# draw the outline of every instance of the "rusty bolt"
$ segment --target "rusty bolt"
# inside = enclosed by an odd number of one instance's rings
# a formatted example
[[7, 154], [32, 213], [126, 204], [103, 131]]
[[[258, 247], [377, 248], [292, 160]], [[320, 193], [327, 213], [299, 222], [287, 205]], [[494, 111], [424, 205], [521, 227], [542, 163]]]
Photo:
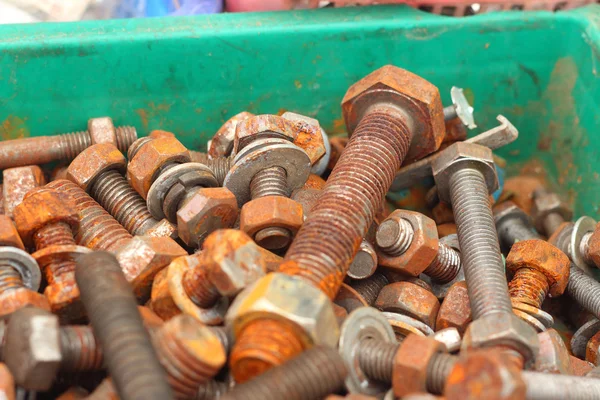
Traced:
[[363, 308], [369, 306], [365, 298], [352, 287], [344, 283], [343, 283], [340, 288], [334, 300], [334, 304], [338, 305], [342, 307], [349, 313], [359, 308]]
[[370, 242], [365, 239], [363, 239], [358, 251], [348, 269], [347, 276], [353, 279], [366, 279], [374, 274], [378, 265], [378, 259], [375, 248]]
[[21, 167], [5, 169], [3, 172], [3, 195], [4, 213], [13, 218], [13, 211], [16, 206], [20, 204], [27, 193], [31, 190], [45, 184], [45, 178], [43, 172], [40, 167], [34, 165]]
[[567, 348], [559, 333], [553, 329], [549, 329], [539, 333], [538, 336], [540, 344], [540, 349], [536, 360], [534, 369], [539, 372], [543, 372], [561, 374], [571, 374], [571, 362], [569, 353]]
[[0, 247], [8, 246], [17, 248], [23, 250], [25, 248], [21, 238], [11, 218], [6, 215], [0, 215]]
[[27, 247], [35, 247], [36, 251], [33, 255], [46, 277], [48, 284], [44, 291], [53, 312], [60, 315], [63, 321], [77, 321], [86, 315], [79, 299], [79, 290], [76, 284], [74, 275], [75, 261], [79, 256], [91, 252], [85, 247], [77, 246], [74, 237], [79, 227], [78, 215], [68, 198], [55, 190], [43, 187], [30, 191], [23, 201], [14, 211], [16, 226]]
[[472, 320], [471, 308], [470, 306], [466, 283], [462, 281], [453, 284], [448, 291], [444, 300], [441, 304], [436, 321], [436, 330], [440, 330], [451, 327], [457, 328], [461, 335], [463, 335], [467, 327]]
[[225, 122], [212, 138], [208, 151], [208, 155], [213, 158], [230, 156], [233, 152], [236, 128], [238, 123], [255, 115], [249, 112], [243, 111], [233, 116]]
[[0, 169], [37, 164], [39, 165], [61, 160], [70, 161], [86, 148], [96, 143], [111, 143], [117, 146], [119, 150], [125, 153], [131, 144], [138, 137], [135, 128], [130, 126], [114, 127], [110, 118], [104, 117], [100, 118], [93, 118], [88, 121], [88, 130], [53, 136], [40, 136], [21, 139], [2, 141], [0, 147]]
[[436, 297], [430, 292], [417, 285], [407, 282], [397, 282], [385, 286], [381, 291], [375, 303], [375, 307], [383, 311], [401, 314], [411, 317], [427, 325], [431, 328], [435, 327], [436, 318], [440, 305]]

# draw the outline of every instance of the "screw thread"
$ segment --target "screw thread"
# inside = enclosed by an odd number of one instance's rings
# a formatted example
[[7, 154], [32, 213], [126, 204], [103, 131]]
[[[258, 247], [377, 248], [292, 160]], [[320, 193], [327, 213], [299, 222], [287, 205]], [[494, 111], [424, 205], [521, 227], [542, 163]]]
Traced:
[[90, 191], [90, 195], [129, 232], [133, 235], [142, 235], [152, 226], [157, 222], [152, 216], [148, 210], [146, 202], [128, 183], [126, 178], [117, 170], [112, 170], [103, 173], [93, 184]]
[[368, 305], [373, 305], [383, 287], [390, 283], [386, 276], [380, 273], [376, 272], [371, 277], [358, 281], [354, 281], [351, 286], [364, 298]]
[[[43, 227], [34, 234], [33, 238], [37, 251], [51, 246], [64, 245], [75, 245], [76, 243], [73, 237], [73, 233], [71, 227], [65, 223], [60, 222], [58, 223], [50, 224]], [[51, 285], [58, 279], [71, 281], [74, 285], [74, 277], [75, 261], [61, 259], [49, 260], [39, 265], [44, 272], [49, 285]]]
[[486, 315], [500, 312], [512, 313], [512, 307], [508, 293], [506, 277], [499, 247], [497, 235], [484, 176], [480, 171], [472, 167], [464, 167], [451, 174], [449, 180], [450, 192], [461, 252], [461, 257], [466, 279], [468, 283], [468, 291], [474, 320]]
[[268, 196], [276, 196], [289, 197], [289, 192], [287, 184], [287, 175], [285, 169], [281, 167], [270, 167], [262, 170], [255, 174], [250, 183], [251, 195], [252, 199], [255, 199]]
[[425, 269], [424, 273], [431, 277], [435, 282], [446, 283], [452, 281], [458, 274], [460, 270], [461, 264], [460, 254], [454, 249], [440, 242], [438, 253], [434, 261]]
[[288, 400], [315, 399], [322, 399], [329, 394], [334, 393], [343, 387], [344, 380], [347, 373], [347, 369], [340, 355], [335, 349], [318, 346], [304, 352], [278, 368], [274, 368], [259, 376], [245, 383], [237, 385], [230, 391], [223, 395], [221, 399], [258, 399], [267, 400], [284, 398]]
[[379, 227], [377, 231], [376, 238], [377, 245], [387, 254], [394, 256], [398, 256], [404, 254], [409, 249], [414, 237], [414, 230], [410, 222], [402, 218], [399, 221], [393, 220], [384, 221]]
[[366, 339], [361, 341], [358, 353], [358, 362], [361, 369], [368, 378], [384, 382], [391, 382], [393, 371], [394, 359], [400, 345], [397, 343], [392, 343], [380, 341], [372, 339]]
[[320, 197], [298, 233], [285, 258], [287, 262], [282, 265], [281, 272], [302, 277], [325, 292], [330, 298], [334, 298], [359, 247], [361, 242], [386, 194], [401, 163], [404, 159], [410, 145], [411, 133], [403, 119], [380, 108], [366, 114], [361, 120], [334, 168]]
[[60, 160], [72, 160], [80, 153], [92, 145], [91, 138], [88, 131], [79, 131], [75, 132], [67, 133], [56, 136], [57, 146], [61, 151]]
[[60, 332], [60, 337], [61, 353], [63, 357], [61, 364], [61, 368], [65, 371], [94, 371], [102, 368], [104, 359], [103, 353], [99, 343], [96, 338], [94, 332], [90, 326], [82, 326], [73, 325], [61, 327]]
[[94, 250], [99, 250], [114, 251], [132, 239], [132, 235], [126, 230], [105, 210], [82, 189], [72, 182], [65, 180], [57, 180], [48, 184], [47, 187], [54, 189], [70, 197], [79, 216], [80, 222], [80, 228], [75, 238], [77, 243]]
[[207, 166], [210, 170], [211, 169], [217, 180], [219, 185], [222, 186], [224, 180], [231, 167], [231, 165], [233, 158], [231, 157], [221, 157], [209, 158], [208, 154], [206, 153], [194, 151], [190, 151], [191, 162], [195, 162], [200, 163]]
[[195, 304], [202, 308], [210, 308], [219, 300], [220, 295], [213, 284], [209, 279], [205, 267], [206, 264], [201, 262], [199, 266], [185, 272], [182, 279], [182, 285], [186, 293]]
[[569, 280], [568, 282], [566, 291], [578, 304], [596, 317], [600, 319], [600, 284], [593, 278], [589, 276], [573, 264], [571, 263]]
[[127, 156], [128, 160], [132, 160], [141, 148], [147, 143], [148, 143], [153, 140], [153, 139], [154, 138], [146, 136], [148, 137], [143, 137], [136, 140], [132, 142], [128, 149]]
[[134, 126], [121, 126], [115, 128], [116, 132], [116, 147], [123, 153], [127, 153], [129, 148], [137, 139], [137, 132]]
[[203, 384], [199, 387], [196, 395], [195, 400], [212, 400], [219, 399], [223, 394], [227, 392], [228, 388], [227, 383], [212, 380]]
[[260, 319], [252, 322], [245, 327], [238, 336], [230, 356], [230, 364], [235, 381], [242, 383], [262, 373], [272, 367], [280, 365], [301, 353], [305, 349], [297, 333], [291, 326], [274, 320], [266, 319]]
[[511, 280], [508, 285], [509, 293], [511, 300], [527, 304], [537, 308], [540, 308], [549, 290], [549, 284], [547, 278], [539, 271], [527, 267], [518, 269]]
[[426, 385], [429, 392], [433, 394], [443, 394], [444, 387], [447, 379], [456, 361], [457, 357], [446, 353], [438, 353], [433, 355], [427, 366], [426, 377]]
[[92, 326], [103, 349], [107, 366], [120, 398], [168, 399], [173, 397], [167, 381], [165, 372], [157, 358], [148, 333], [144, 326], [130, 285], [126, 279], [115, 256], [106, 252], [97, 252], [79, 257], [76, 269], [76, 280], [81, 292], [81, 298]]
[[218, 373], [220, 368], [216, 365], [211, 365], [196, 356], [195, 344], [193, 339], [189, 342], [183, 338], [178, 331], [180, 325], [167, 322], [159, 329], [154, 332], [154, 343], [160, 360], [163, 367], [167, 372], [169, 384], [175, 393], [176, 398], [184, 399], [193, 398], [196, 394], [199, 386], [203, 383], [207, 382]]
[[223, 346], [227, 354], [228, 353], [229, 353], [232, 344], [228, 334], [227, 328], [220, 326], [207, 326], [207, 329], [211, 331], [219, 340]]
[[18, 270], [11, 265], [10, 261], [4, 260], [0, 260], [0, 294], [10, 290], [14, 289], [25, 288], [22, 278]]
[[591, 400], [600, 398], [600, 380], [583, 377], [528, 371], [523, 371], [521, 375], [525, 383], [526, 389], [526, 394], [525, 398], [528, 400], [562, 400], [566, 399]]
[[524, 223], [522, 219], [518, 218], [511, 218], [513, 219], [508, 219], [497, 227], [498, 236], [501, 244], [504, 249], [509, 250], [515, 242], [536, 239], [542, 239], [540, 235], [534, 230], [533, 226]]

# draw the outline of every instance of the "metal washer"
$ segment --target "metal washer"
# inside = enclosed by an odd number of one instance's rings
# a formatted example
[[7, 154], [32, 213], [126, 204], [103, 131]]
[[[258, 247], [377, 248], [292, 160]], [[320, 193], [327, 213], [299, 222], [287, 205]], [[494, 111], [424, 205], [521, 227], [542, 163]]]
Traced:
[[41, 272], [37, 262], [33, 257], [23, 250], [14, 247], [10, 247], [0, 247], [0, 258], [6, 263], [18, 271], [22, 278], [24, 285], [28, 288], [34, 291], [38, 291], [41, 283]]

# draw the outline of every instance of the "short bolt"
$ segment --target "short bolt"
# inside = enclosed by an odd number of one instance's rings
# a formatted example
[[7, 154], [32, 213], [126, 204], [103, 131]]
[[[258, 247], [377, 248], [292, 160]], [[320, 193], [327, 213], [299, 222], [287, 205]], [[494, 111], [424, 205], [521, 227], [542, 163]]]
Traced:
[[347, 274], [349, 278], [360, 280], [368, 278], [374, 274], [378, 266], [376, 250], [372, 244], [364, 238], [361, 243], [358, 251], [354, 259], [350, 265]]
[[114, 127], [109, 117], [89, 119], [87, 131], [83, 131], [52, 136], [41, 136], [0, 142], [0, 170], [13, 167], [48, 163], [54, 161], [69, 161], [73, 159], [86, 148], [97, 143], [111, 142], [117, 146], [120, 151], [125, 152], [138, 136], [135, 128], [130, 126]]
[[351, 286], [364, 298], [368, 305], [373, 305], [382, 289], [391, 282], [385, 275], [379, 272], [375, 272], [371, 277], [365, 279], [352, 282]]
[[222, 186], [226, 176], [230, 169], [233, 161], [233, 157], [217, 157], [213, 158], [209, 157], [207, 153], [195, 151], [190, 150], [191, 161], [199, 163], [205, 165], [212, 170], [219, 185]]

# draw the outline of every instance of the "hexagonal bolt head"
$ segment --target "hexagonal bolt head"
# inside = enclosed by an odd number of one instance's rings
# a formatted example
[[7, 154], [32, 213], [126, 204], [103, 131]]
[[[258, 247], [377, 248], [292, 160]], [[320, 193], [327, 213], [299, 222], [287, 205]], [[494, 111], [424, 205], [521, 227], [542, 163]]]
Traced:
[[448, 377], [445, 390], [445, 395], [448, 400], [473, 400], [477, 399], [504, 400], [514, 400], [525, 399], [526, 386], [521, 377], [521, 371], [517, 370], [515, 366], [508, 362], [498, 351], [488, 350], [478, 350], [460, 357]]
[[542, 187], [542, 190], [538, 190], [533, 193], [533, 200], [531, 210], [531, 216], [537, 231], [550, 235], [554, 232], [545, 232], [544, 225], [544, 221], [547, 216], [552, 213], [558, 214], [566, 221], [570, 221], [573, 216], [573, 213], [568, 204], [562, 201], [556, 193], [549, 192]]
[[29, 192], [22, 202], [14, 211], [14, 218], [17, 229], [25, 245], [29, 247], [33, 247], [33, 235], [40, 229], [47, 225], [61, 222], [70, 225], [75, 235], [79, 227], [79, 219], [78, 214], [69, 199], [63, 194], [61, 194], [54, 190], [46, 188], [39, 188]]
[[45, 179], [44, 174], [41, 168], [37, 166], [26, 166], [24, 167], [9, 168], [2, 171], [3, 179], [2, 192], [2, 198], [5, 214], [11, 217], [13, 216], [13, 210], [20, 204], [27, 193], [34, 188], [45, 185]]
[[185, 163], [191, 161], [189, 152], [185, 146], [179, 142], [176, 138], [166, 136], [151, 140], [140, 148], [135, 156], [129, 162], [127, 169], [127, 178], [131, 186], [146, 200], [148, 192], [154, 180], [163, 166], [169, 163]]
[[291, 122], [292, 126], [297, 132], [297, 136], [294, 144], [303, 149], [309, 155], [311, 166], [316, 163], [325, 155], [326, 151], [324, 136], [321, 131], [322, 129], [319, 124], [318, 120], [299, 114], [291, 112], [286, 112], [280, 116]]
[[9, 246], [18, 248], [24, 251], [24, 245], [15, 225], [9, 216], [5, 215], [0, 215], [0, 246]]
[[436, 297], [430, 292], [417, 285], [407, 282], [397, 282], [385, 286], [380, 292], [374, 306], [382, 311], [403, 314], [414, 318], [432, 328], [435, 327], [435, 321], [440, 305]]
[[493, 193], [498, 187], [498, 180], [495, 166], [493, 159], [492, 151], [486, 147], [466, 142], [457, 142], [443, 150], [439, 154], [432, 163], [433, 176], [437, 186], [439, 196], [442, 201], [451, 202], [450, 195], [450, 175], [455, 171], [464, 167], [476, 168], [483, 174], [489, 193]]
[[538, 334], [540, 349], [536, 360], [534, 369], [537, 371], [542, 372], [562, 374], [571, 374], [571, 362], [569, 352], [559, 333], [553, 329], [549, 329]]
[[252, 113], [244, 111], [235, 115], [226, 121], [216, 133], [211, 140], [208, 150], [208, 155], [213, 158], [220, 157], [229, 157], [233, 152], [236, 129], [238, 123], [246, 119], [255, 116]]
[[330, 300], [322, 291], [299, 278], [279, 273], [270, 273], [244, 290], [238, 295], [228, 311], [226, 317], [226, 323], [232, 330], [236, 336], [252, 321], [263, 318], [279, 320], [297, 327], [300, 339], [308, 346], [317, 345], [336, 346], [339, 336], [339, 329], [336, 317]]
[[470, 324], [465, 333], [463, 339], [462, 348], [465, 350], [496, 346], [498, 345], [507, 346], [515, 350], [523, 356], [526, 366], [532, 365], [539, 351], [539, 340], [536, 332], [532, 327], [512, 313], [495, 313], [475, 320]]
[[111, 118], [109, 117], [102, 117], [98, 118], [92, 118], [88, 120], [88, 131], [91, 138], [92, 144], [97, 144], [104, 143], [111, 144], [117, 147], [117, 136], [115, 127]]
[[98, 144], [89, 147], [79, 154], [71, 163], [67, 171], [67, 179], [73, 182], [86, 191], [90, 190], [92, 185], [99, 176], [103, 173], [112, 170], [116, 170], [120, 173], [125, 173], [127, 164], [126, 159], [116, 146], [108, 143]]
[[569, 279], [570, 261], [568, 257], [560, 250], [546, 241], [536, 239], [516, 242], [512, 247], [506, 259], [506, 268], [510, 271], [514, 273], [521, 268], [529, 268], [540, 272], [546, 277], [549, 287], [549, 293], [552, 298], [561, 295], [566, 288]]
[[59, 335], [59, 321], [58, 317], [42, 310], [34, 308], [24, 308], [12, 314], [10, 321], [7, 327], [5, 339], [5, 360], [14, 377], [17, 384], [25, 388], [32, 390], [44, 391], [50, 389], [58, 371], [62, 358]]
[[152, 281], [157, 273], [171, 263], [175, 258], [189, 254], [173, 240], [167, 237], [158, 237], [136, 236], [120, 249], [116, 255], [122, 269], [126, 278], [132, 285], [137, 298], [142, 300], [147, 299], [150, 294]]
[[439, 330], [452, 327], [456, 328], [462, 336], [472, 320], [472, 316], [469, 298], [467, 289], [466, 282], [462, 281], [453, 284], [448, 291], [444, 300], [441, 304], [436, 321], [436, 330]]
[[246, 119], [237, 124], [233, 151], [235, 155], [254, 140], [268, 138], [281, 138], [293, 142], [297, 139], [298, 132], [290, 121], [279, 116], [267, 114], [253, 116]]
[[342, 100], [342, 109], [348, 133], [352, 134], [365, 114], [380, 104], [388, 107], [392, 106], [400, 111], [412, 131], [412, 138], [411, 145], [406, 158], [407, 161], [418, 159], [438, 149], [445, 135], [445, 125], [443, 113], [443, 107], [438, 89], [433, 84], [414, 74], [403, 69], [388, 64], [371, 73], [350, 87]]
[[219, 188], [203, 188], [199, 189], [191, 196], [187, 198], [177, 212], [177, 223], [179, 236], [189, 247], [198, 247], [210, 233], [216, 230], [228, 228], [232, 227], [237, 219], [238, 215], [238, 207], [235, 195], [227, 188], [221, 187]]

